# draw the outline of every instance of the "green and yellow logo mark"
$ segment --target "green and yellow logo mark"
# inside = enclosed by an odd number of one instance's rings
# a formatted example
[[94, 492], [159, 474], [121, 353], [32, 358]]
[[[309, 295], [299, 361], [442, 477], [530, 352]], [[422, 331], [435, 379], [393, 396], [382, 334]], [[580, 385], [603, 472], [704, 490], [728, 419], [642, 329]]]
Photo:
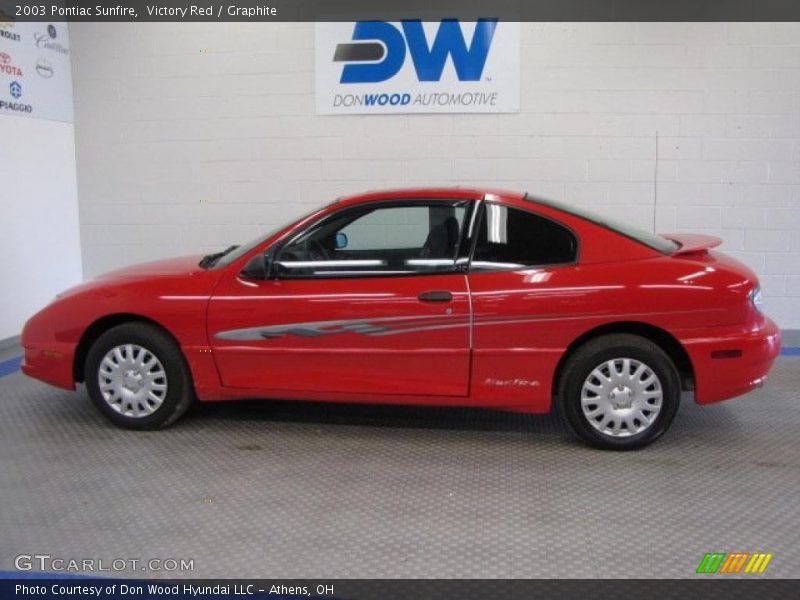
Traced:
[[696, 573], [701, 574], [737, 574], [741, 572], [748, 574], [763, 574], [769, 563], [773, 557], [773, 553], [706, 553], [704, 557], [697, 568]]

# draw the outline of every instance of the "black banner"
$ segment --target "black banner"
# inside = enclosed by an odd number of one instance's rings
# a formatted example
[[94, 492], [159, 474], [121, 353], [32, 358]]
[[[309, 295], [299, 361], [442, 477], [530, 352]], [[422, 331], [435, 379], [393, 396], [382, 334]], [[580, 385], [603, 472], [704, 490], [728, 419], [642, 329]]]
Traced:
[[508, 21], [741, 21], [800, 21], [800, 3], [796, 0], [495, 0], [488, 1], [472, 0], [339, 0], [196, 0], [192, 1], [164, 0], [58, 0], [26, 1], [0, 0], [0, 21], [190, 21], [201, 22], [224, 21], [329, 21], [426, 19], [455, 18], [473, 20], [489, 15]]
[[109, 600], [164, 600], [168, 599], [241, 600], [259, 600], [299, 598], [317, 598], [347, 600], [499, 600], [503, 599], [536, 600], [554, 599], [563, 600], [616, 600], [632, 598], [696, 600], [782, 599], [796, 596], [798, 580], [771, 580], [759, 578], [743, 579], [712, 575], [683, 580], [266, 580], [163, 580], [157, 581], [70, 577], [58, 579], [0, 579], [0, 598], [55, 600], [86, 598]]

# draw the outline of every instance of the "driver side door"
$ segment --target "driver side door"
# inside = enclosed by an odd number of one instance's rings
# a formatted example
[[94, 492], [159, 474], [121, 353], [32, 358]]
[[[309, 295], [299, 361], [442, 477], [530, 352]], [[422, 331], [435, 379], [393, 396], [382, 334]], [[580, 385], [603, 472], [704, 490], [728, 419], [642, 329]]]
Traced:
[[457, 266], [463, 227], [473, 203], [465, 200], [412, 200], [373, 202], [344, 209], [312, 225], [279, 248], [272, 248], [273, 276], [266, 280], [246, 279], [236, 272], [225, 276], [210, 303], [208, 316], [209, 338], [224, 386], [254, 390], [362, 394], [385, 396], [408, 395], [465, 397], [468, 393], [470, 350], [470, 303], [465, 273]]

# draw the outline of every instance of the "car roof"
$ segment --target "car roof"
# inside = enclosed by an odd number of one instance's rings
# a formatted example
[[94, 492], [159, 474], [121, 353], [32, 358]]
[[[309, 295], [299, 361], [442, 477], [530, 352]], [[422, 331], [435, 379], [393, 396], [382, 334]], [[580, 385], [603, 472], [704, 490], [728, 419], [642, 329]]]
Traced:
[[416, 187], [368, 191], [363, 193], [340, 197], [336, 203], [350, 204], [395, 199], [417, 199], [448, 198], [468, 200], [474, 200], [481, 199], [488, 195], [504, 198], [522, 199], [526, 194], [522, 192], [488, 188], [468, 187], [453, 186], [453, 187]]

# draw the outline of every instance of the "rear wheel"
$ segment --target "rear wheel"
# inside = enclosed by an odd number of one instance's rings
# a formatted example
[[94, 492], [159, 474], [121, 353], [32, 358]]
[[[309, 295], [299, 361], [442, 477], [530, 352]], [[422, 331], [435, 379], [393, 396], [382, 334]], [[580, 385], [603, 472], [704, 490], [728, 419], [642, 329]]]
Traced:
[[680, 380], [676, 369], [670, 358], [658, 345], [642, 337], [626, 334], [615, 334], [594, 339], [578, 349], [568, 360], [560, 379], [559, 396], [562, 409], [567, 422], [575, 434], [585, 442], [596, 447], [621, 450], [639, 448], [652, 442], [665, 432], [673, 421], [680, 402]]
[[120, 426], [132, 429], [154, 429], [167, 426], [183, 415], [190, 406], [194, 397], [193, 388], [184, 359], [179, 347], [168, 334], [156, 326], [144, 323], [127, 323], [115, 327], [102, 334], [91, 347], [87, 355], [85, 377], [88, 392], [93, 402], [108, 419]]

